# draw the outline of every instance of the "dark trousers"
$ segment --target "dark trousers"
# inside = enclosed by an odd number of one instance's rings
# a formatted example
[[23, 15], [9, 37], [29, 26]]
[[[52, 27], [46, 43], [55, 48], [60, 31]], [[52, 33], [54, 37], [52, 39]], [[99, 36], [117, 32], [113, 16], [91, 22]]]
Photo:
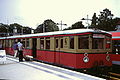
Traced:
[[19, 61], [23, 61], [23, 51], [18, 51], [19, 55]]

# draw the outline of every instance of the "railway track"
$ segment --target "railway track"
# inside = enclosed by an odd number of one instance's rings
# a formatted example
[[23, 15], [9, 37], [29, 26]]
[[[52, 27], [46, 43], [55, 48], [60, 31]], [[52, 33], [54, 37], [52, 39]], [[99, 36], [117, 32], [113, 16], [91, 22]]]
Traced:
[[106, 75], [101, 75], [101, 77], [103, 77], [107, 80], [120, 80], [120, 74], [115, 73], [111, 72], [107, 72], [109, 73]]
[[111, 72], [108, 73], [110, 77], [110, 79], [115, 80], [120, 80], [120, 74]]

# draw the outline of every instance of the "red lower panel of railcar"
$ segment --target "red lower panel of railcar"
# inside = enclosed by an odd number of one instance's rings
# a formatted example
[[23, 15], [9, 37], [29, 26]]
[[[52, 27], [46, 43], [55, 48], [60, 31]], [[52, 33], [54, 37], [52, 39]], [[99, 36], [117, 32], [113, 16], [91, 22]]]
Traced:
[[88, 54], [87, 58], [88, 57], [89, 58], [89, 62], [85, 63], [83, 60], [84, 56], [85, 58], [84, 54], [77, 54], [77, 60], [76, 65], [77, 63], [77, 68], [90, 68], [98, 66], [111, 66], [112, 64], [110, 57], [109, 56], [109, 60], [108, 60], [105, 58], [109, 55], [105, 54]]
[[24, 49], [23, 52], [24, 55], [27, 55], [32, 56], [32, 50], [30, 49]]
[[83, 60], [84, 56], [85, 58], [84, 54], [69, 53], [59, 52], [45, 51], [43, 51], [37, 50], [37, 58], [36, 59], [52, 63], [59, 64], [64, 66], [68, 66], [69, 67], [78, 69], [81, 68], [90, 68], [98, 66], [111, 66], [112, 64], [111, 59], [109, 58], [111, 60], [108, 60], [106, 59], [107, 55], [108, 54], [88, 54], [87, 58], [88, 57], [89, 58], [89, 62], [85, 63]]
[[[14, 51], [13, 48], [5, 48], [6, 52], [6, 54], [14, 55]], [[32, 56], [32, 50], [30, 49], [24, 49], [23, 52], [24, 55], [28, 55]]]
[[13, 48], [5, 48], [6, 54], [14, 55], [14, 51]]
[[54, 57], [54, 52], [47, 51], [43, 51], [37, 50], [37, 55], [36, 59], [48, 62], [53, 63], [54, 63], [54, 59], [55, 55]]

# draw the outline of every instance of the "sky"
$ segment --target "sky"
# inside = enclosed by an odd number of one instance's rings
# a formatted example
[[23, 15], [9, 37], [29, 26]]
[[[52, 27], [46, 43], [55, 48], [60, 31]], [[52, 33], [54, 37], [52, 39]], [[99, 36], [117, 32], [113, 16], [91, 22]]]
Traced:
[[[67, 24], [67, 26], [63, 26], [63, 28], [69, 27], [73, 24], [79, 21], [81, 21], [82, 18], [87, 18], [87, 14], [89, 19], [90, 17], [90, 20], [95, 12], [98, 15], [101, 13], [99, 12], [104, 10], [102, 9], [108, 8], [114, 15], [114, 17], [120, 17], [120, 8], [119, 3], [120, 5], [120, 0], [0, 0], [0, 23], [7, 24], [17, 23], [24, 26], [28, 26], [31, 27], [35, 29], [38, 25], [43, 23], [44, 21], [45, 20], [50, 19], [54, 21], [56, 23], [60, 23], [61, 21], [65, 24]], [[83, 21], [83, 24], [86, 25], [86, 21]], [[90, 24], [90, 21], [89, 22]]]

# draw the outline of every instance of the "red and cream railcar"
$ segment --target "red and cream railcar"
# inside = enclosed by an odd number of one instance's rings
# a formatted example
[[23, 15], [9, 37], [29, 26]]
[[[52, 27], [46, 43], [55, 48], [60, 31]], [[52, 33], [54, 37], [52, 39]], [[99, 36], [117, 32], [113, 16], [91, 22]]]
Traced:
[[120, 31], [112, 31], [111, 34], [112, 32], [112, 37], [113, 49], [112, 47], [113, 51], [111, 55], [112, 63], [116, 65], [120, 65]]
[[107, 32], [99, 30], [85, 29], [77, 29], [73, 30], [68, 30], [64, 31], [50, 32], [35, 34], [23, 35], [17, 36], [13, 36], [0, 38], [0, 41], [3, 43], [7, 53], [13, 55], [12, 45], [14, 41], [20, 39], [23, 41], [24, 45], [24, 55], [29, 55], [34, 57], [35, 59], [50, 63], [57, 64], [59, 65], [68, 67], [77, 69], [88, 68], [92, 68], [98, 66], [110, 66], [112, 65], [111, 60], [109, 54], [112, 50], [111, 39], [111, 34]]

